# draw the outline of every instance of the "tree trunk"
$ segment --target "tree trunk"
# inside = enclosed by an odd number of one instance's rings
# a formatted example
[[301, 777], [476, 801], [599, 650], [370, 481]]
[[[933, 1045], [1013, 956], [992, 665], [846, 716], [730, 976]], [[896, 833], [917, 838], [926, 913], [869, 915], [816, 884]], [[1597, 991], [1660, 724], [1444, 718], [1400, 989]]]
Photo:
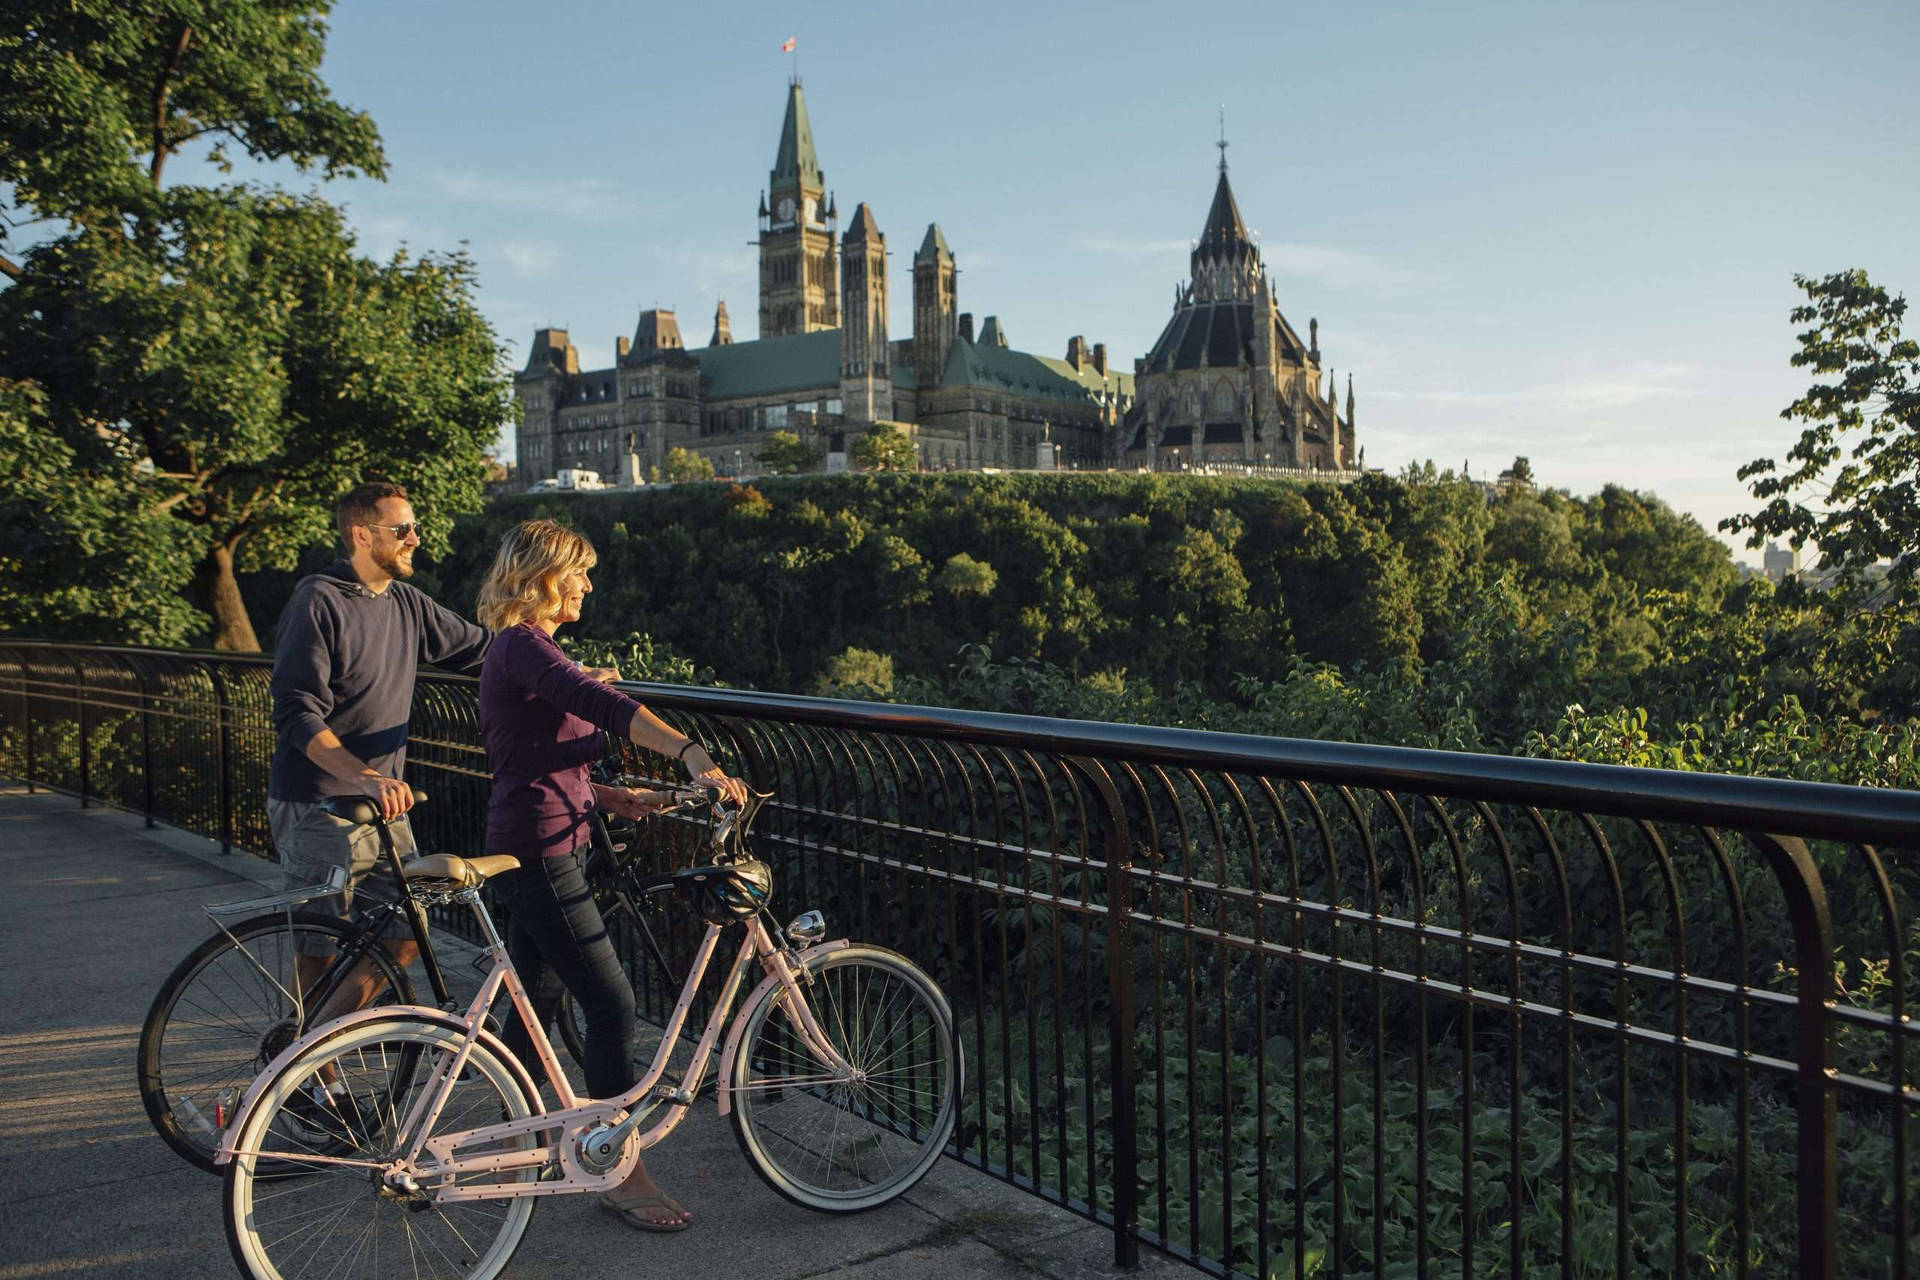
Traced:
[[234, 574], [232, 549], [223, 542], [214, 542], [196, 569], [193, 583], [196, 603], [213, 618], [213, 647], [219, 650], [256, 653], [260, 648]]

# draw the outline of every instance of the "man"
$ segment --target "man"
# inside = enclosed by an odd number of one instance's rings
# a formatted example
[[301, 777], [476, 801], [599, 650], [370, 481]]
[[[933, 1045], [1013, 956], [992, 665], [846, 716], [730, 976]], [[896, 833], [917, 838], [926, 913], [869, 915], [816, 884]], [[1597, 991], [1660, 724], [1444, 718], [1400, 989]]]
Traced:
[[[334, 867], [346, 867], [350, 876], [344, 894], [315, 901], [314, 907], [346, 917], [356, 892], [390, 901], [397, 889], [379, 873], [381, 848], [376, 830], [334, 818], [318, 803], [328, 796], [363, 795], [376, 802], [403, 859], [415, 849], [405, 814], [412, 804], [412, 789], [402, 780], [410, 707], [418, 664], [463, 667], [479, 663], [491, 635], [405, 583], [419, 542], [419, 522], [404, 487], [370, 482], [344, 495], [336, 506], [336, 525], [348, 557], [300, 581], [279, 621], [271, 686], [277, 740], [269, 774], [267, 812], [288, 888], [324, 882]], [[382, 942], [403, 968], [419, 955], [403, 917], [394, 917]], [[369, 966], [337, 996], [332, 1012], [354, 1009], [371, 999], [375, 980]], [[325, 956], [301, 955], [297, 962], [302, 985], [311, 985], [325, 968]]]

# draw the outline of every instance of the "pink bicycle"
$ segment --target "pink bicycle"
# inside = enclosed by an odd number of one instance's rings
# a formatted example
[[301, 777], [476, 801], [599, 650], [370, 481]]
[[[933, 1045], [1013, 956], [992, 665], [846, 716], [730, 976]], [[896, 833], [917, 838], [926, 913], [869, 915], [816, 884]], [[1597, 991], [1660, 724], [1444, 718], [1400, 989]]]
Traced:
[[[532, 1077], [486, 1026], [485, 1013], [501, 993], [532, 1026], [531, 1003], [478, 892], [483, 880], [517, 866], [512, 857], [427, 857], [406, 867], [407, 890], [422, 903], [470, 906], [489, 946], [492, 969], [464, 1015], [421, 1006], [392, 1006], [353, 1013], [316, 1028], [283, 1051], [250, 1087], [222, 1143], [225, 1220], [231, 1250], [243, 1274], [263, 1280], [322, 1275], [491, 1278], [506, 1269], [541, 1197], [607, 1191], [623, 1182], [641, 1152], [666, 1139], [689, 1111], [712, 1054], [719, 1049], [716, 1097], [752, 1167], [780, 1195], [815, 1210], [854, 1213], [901, 1196], [930, 1170], [954, 1130], [963, 1081], [961, 1050], [949, 1004], [935, 982], [908, 959], [884, 948], [825, 938], [824, 918], [809, 910], [780, 930], [770, 927], [771, 869], [745, 856], [744, 835], [765, 796], [754, 796], [743, 809], [712, 807], [713, 863], [651, 878], [642, 891], [682, 895], [708, 924], [653, 1062], [639, 1083], [619, 1098], [588, 1099], [573, 1091], [542, 1027], [534, 1026], [535, 1049], [556, 1105], [547, 1107]], [[670, 1082], [667, 1067], [710, 963], [729, 929], [739, 931], [738, 946], [684, 1074]], [[728, 1017], [751, 965], [764, 976]], [[681, 793], [682, 803], [707, 803], [701, 793]]]

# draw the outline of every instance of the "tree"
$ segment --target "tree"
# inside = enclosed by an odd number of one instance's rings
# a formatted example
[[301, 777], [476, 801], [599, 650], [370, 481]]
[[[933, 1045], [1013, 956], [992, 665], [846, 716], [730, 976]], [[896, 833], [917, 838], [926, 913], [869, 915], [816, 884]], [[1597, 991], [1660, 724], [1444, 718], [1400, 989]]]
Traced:
[[[0, 175], [15, 208], [84, 228], [119, 229], [129, 220], [151, 231], [164, 212], [162, 180], [167, 161], [184, 146], [211, 137], [215, 162], [226, 164], [226, 147], [235, 146], [257, 160], [287, 160], [330, 177], [354, 174], [383, 177], [387, 166], [372, 118], [337, 103], [319, 77], [331, 0], [14, 0], [0, 20]], [[2, 260], [4, 273], [18, 278], [21, 266]], [[5, 241], [8, 219], [0, 220], [0, 246]]]
[[716, 475], [710, 459], [678, 446], [667, 449], [664, 461], [664, 478], [671, 483], [677, 483], [710, 480]]
[[990, 564], [975, 559], [963, 551], [948, 558], [936, 580], [937, 587], [960, 599], [971, 596], [984, 597], [992, 593], [998, 581], [998, 575]]
[[915, 467], [917, 455], [914, 443], [893, 423], [882, 422], [876, 424], [849, 448], [849, 459], [855, 466], [868, 470], [911, 470]]
[[259, 647], [234, 575], [239, 567], [293, 567], [302, 548], [333, 540], [330, 509], [336, 494], [363, 478], [377, 475], [404, 483], [428, 518], [428, 551], [444, 554], [448, 532], [431, 517], [480, 506], [488, 447], [512, 408], [493, 333], [472, 303], [473, 266], [462, 254], [375, 262], [357, 256], [337, 210], [317, 198], [225, 188], [170, 192], [152, 245], [112, 232], [83, 229], [37, 247], [25, 257], [22, 276], [0, 297], [0, 376], [34, 383], [45, 394], [47, 424], [94, 483], [136, 495], [186, 527], [182, 558], [164, 578], [212, 618], [214, 646], [245, 651]]
[[0, 494], [0, 630], [53, 639], [91, 639], [101, 625], [129, 643], [182, 645], [196, 630], [196, 614], [177, 591], [172, 569], [186, 557], [186, 526], [153, 509], [152, 497], [133, 486], [101, 482], [75, 464], [75, 453], [45, 422], [44, 395], [32, 385], [0, 381], [0, 473], [9, 479]]
[[893, 658], [889, 655], [855, 647], [849, 647], [828, 660], [823, 670], [814, 683], [813, 691], [816, 695], [835, 697], [857, 697], [876, 694], [884, 696], [891, 691], [894, 681]]
[[818, 466], [824, 457], [824, 450], [816, 444], [802, 440], [796, 433], [784, 430], [777, 430], [768, 434], [762, 446], [755, 456], [757, 461], [773, 472], [785, 474], [795, 474], [809, 471]]
[[[317, 76], [324, 47], [324, 0], [26, 0], [0, 18], [0, 176], [17, 208], [65, 226], [17, 261], [0, 261], [15, 283], [0, 296], [0, 377], [36, 388], [42, 432], [70, 455], [100, 521], [65, 533], [68, 555], [110, 560], [152, 546], [152, 529], [130, 511], [175, 521], [177, 559], [153, 560], [144, 589], [183, 590], [210, 620], [216, 648], [259, 647], [235, 578], [236, 568], [293, 567], [301, 548], [332, 539], [329, 509], [337, 492], [375, 475], [405, 483], [429, 521], [428, 551], [445, 552], [447, 525], [430, 519], [479, 506], [487, 449], [514, 408], [493, 333], [472, 303], [473, 265], [463, 254], [361, 258], [338, 210], [317, 197], [252, 186], [163, 187], [166, 162], [185, 145], [211, 137], [215, 162], [227, 165], [226, 147], [332, 174], [384, 175], [385, 161], [371, 120], [335, 102]], [[118, 603], [99, 599], [74, 623], [106, 639], [130, 634]], [[45, 476], [10, 494], [27, 508], [53, 500], [59, 488]]]
[[1912, 587], [1920, 541], [1920, 342], [1901, 336], [1906, 301], [1873, 284], [1863, 270], [1850, 270], [1818, 279], [1794, 277], [1810, 301], [1791, 312], [1793, 323], [1813, 325], [1799, 335], [1800, 349], [1790, 358], [1794, 367], [1811, 369], [1818, 380], [1780, 416], [1806, 425], [1781, 466], [1770, 458], [1755, 459], [1737, 472], [1764, 505], [1757, 512], [1729, 517], [1719, 527], [1729, 532], [1749, 534], [1748, 545], [1757, 548], [1769, 537], [1786, 537], [1796, 546], [1817, 542], [1825, 565], [1853, 576], [1881, 559], [1892, 561], [1891, 584], [1903, 593]]

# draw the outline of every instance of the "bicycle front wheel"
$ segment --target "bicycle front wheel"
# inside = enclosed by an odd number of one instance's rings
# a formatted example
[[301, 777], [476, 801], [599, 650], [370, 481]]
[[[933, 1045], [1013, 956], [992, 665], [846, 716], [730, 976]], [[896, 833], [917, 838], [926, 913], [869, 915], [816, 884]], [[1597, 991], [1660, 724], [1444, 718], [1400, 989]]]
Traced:
[[[257, 1074], [304, 1031], [313, 1011], [304, 1008], [296, 954], [335, 958], [357, 930], [333, 917], [297, 911], [255, 916], [207, 939], [184, 958], [161, 986], [142, 1026], [137, 1055], [137, 1086], [148, 1117], [159, 1135], [180, 1155], [201, 1169], [216, 1173], [214, 1155], [237, 1102]], [[374, 973], [372, 1004], [413, 1004], [413, 991], [405, 974], [382, 947], [375, 946], [363, 961]]]
[[[464, 1035], [444, 1024], [399, 1014], [351, 1027], [308, 1050], [275, 1074], [236, 1130], [223, 1201], [231, 1251], [243, 1273], [258, 1280], [340, 1275], [442, 1280], [490, 1280], [505, 1269], [527, 1228], [536, 1201], [529, 1197], [440, 1203], [435, 1193], [456, 1181], [397, 1176], [395, 1163], [422, 1135], [401, 1130], [424, 1091], [439, 1088]], [[516, 1073], [483, 1042], [474, 1046], [439, 1110], [426, 1122], [428, 1138], [530, 1115], [533, 1107]], [[490, 1183], [538, 1178], [536, 1169], [472, 1176]], [[501, 1144], [495, 1153], [537, 1145], [531, 1134]]]
[[813, 1021], [845, 1066], [824, 1061], [811, 1047], [789, 993], [776, 984], [747, 1010], [743, 1039], [730, 1075], [731, 1113], [737, 1138], [747, 1159], [773, 1189], [794, 1203], [825, 1212], [854, 1212], [882, 1205], [907, 1191], [930, 1170], [954, 1130], [963, 1076], [961, 1050], [948, 1003], [933, 980], [900, 954], [862, 944], [826, 954], [809, 966], [813, 980], [799, 988]]

